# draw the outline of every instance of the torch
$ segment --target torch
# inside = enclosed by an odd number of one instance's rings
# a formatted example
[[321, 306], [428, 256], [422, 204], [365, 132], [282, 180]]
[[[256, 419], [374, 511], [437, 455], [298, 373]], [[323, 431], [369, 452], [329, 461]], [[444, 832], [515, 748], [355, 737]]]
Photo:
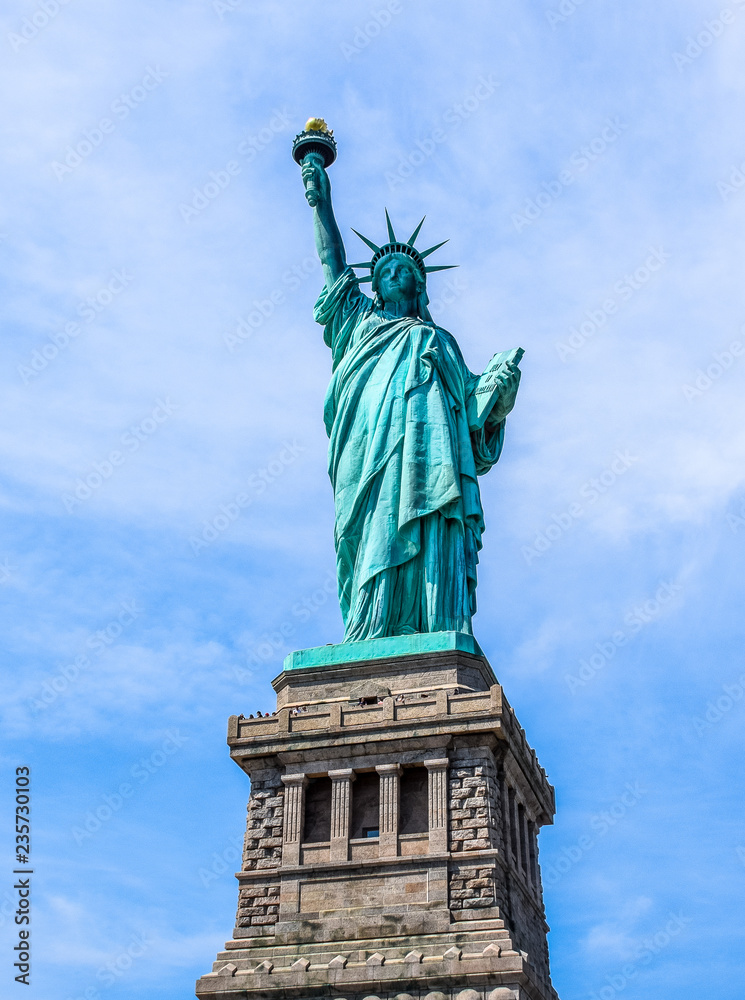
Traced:
[[[322, 118], [311, 118], [307, 122], [303, 131], [296, 136], [293, 143], [292, 152], [293, 159], [301, 166], [308, 163], [327, 168], [336, 160], [337, 148], [332, 132]], [[318, 198], [318, 191], [312, 179], [306, 185], [306, 197], [312, 208], [316, 206]]]

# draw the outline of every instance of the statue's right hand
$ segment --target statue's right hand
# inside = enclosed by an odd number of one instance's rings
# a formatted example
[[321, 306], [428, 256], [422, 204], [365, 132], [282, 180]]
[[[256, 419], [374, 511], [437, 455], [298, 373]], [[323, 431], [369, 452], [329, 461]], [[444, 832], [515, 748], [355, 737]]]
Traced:
[[314, 162], [315, 158], [308, 158], [302, 165], [301, 173], [306, 190], [306, 198], [311, 207], [315, 207], [324, 202], [328, 202], [330, 198], [330, 182], [325, 169], [318, 161]]

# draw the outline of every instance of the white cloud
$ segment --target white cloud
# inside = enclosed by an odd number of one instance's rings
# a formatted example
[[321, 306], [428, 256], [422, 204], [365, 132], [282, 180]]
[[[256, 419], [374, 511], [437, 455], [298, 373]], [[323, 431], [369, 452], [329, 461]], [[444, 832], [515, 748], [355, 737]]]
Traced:
[[[501, 462], [482, 483], [486, 519], [477, 632], [541, 754], [553, 759], [568, 788], [556, 837], [655, 754], [662, 730], [673, 760], [681, 723], [733, 676], [740, 652], [741, 542], [724, 517], [743, 494], [745, 360], [738, 359], [694, 399], [683, 392], [744, 330], [741, 245], [745, 190], [723, 200], [716, 186], [745, 155], [738, 99], [744, 85], [741, 30], [735, 25], [680, 74], [671, 55], [711, 12], [699, 3], [628, 4], [622, 13], [588, 2], [553, 30], [543, 10], [490, 3], [409, 5], [351, 59], [341, 49], [369, 19], [370, 5], [242, 3], [221, 19], [209, 3], [87, 5], [75, 1], [17, 53], [6, 40], [32, 8], [19, 2], [2, 16], [0, 75], [6, 144], [0, 171], [0, 264], [5, 422], [0, 433], [0, 502], [7, 527], [4, 634], [13, 659], [4, 697], [6, 731], [54, 777], [82, 743], [101, 759], [124, 735], [140, 748], [181, 717], [212, 738], [229, 712], [269, 706], [269, 680], [289, 647], [334, 641], [341, 627], [333, 601], [318, 604], [307, 622], [295, 610], [321, 588], [335, 562], [321, 407], [331, 364], [311, 312], [320, 284], [308, 212], [290, 142], [309, 114], [323, 114], [335, 129], [340, 151], [331, 175], [339, 218], [351, 258], [360, 250], [350, 225], [372, 237], [383, 231], [385, 204], [401, 231], [427, 214], [426, 239], [451, 239], [437, 258], [458, 265], [465, 290], [441, 315], [474, 369], [508, 346], [526, 347], [523, 384]], [[680, 602], [609, 665], [586, 699], [571, 700], [562, 677], [665, 579], [686, 581]], [[614, 924], [586, 907], [592, 891], [582, 882], [583, 896], [552, 919], [560, 951], [583, 939], [597, 969], [634, 939], [634, 913]], [[41, 714], [28, 705], [128, 599], [147, 609], [130, 632]], [[136, 86], [152, 64], [169, 74], [61, 181], [50, 168]], [[614, 115], [629, 125], [518, 233], [511, 217], [544, 190]], [[91, 935], [90, 951], [55, 945], [54, 960], [87, 974], [105, 950], [67, 876], [51, 904], [56, 920]], [[196, 557], [189, 542], [295, 439], [303, 451]], [[61, 496], [97, 470], [164, 397], [178, 408], [68, 514]], [[207, 969], [218, 939], [183, 924], [177, 899], [151, 926], [173, 967], [201, 949]], [[670, 866], [654, 873], [655, 831], [645, 830], [640, 811], [628, 820], [645, 873], [628, 898], [672, 898], [686, 879]], [[546, 552], [528, 565], [521, 551], [576, 502], [584, 509]], [[283, 301], [232, 354], [223, 337], [277, 290]], [[241, 169], [188, 224], [179, 211], [232, 159]], [[619, 304], [564, 363], [556, 348], [610, 297]], [[626, 299], [615, 288], [660, 245], [671, 258]], [[133, 278], [88, 324], [82, 311], [121, 268]], [[432, 137], [439, 126], [446, 135], [400, 185], [385, 178]], [[674, 817], [680, 773], [669, 760], [659, 769], [657, 796]], [[284, 624], [294, 630], [238, 684], [234, 672]], [[73, 321], [81, 327], [35, 375], [18, 373]], [[607, 471], [619, 450], [639, 457], [593, 501], [591, 481]], [[490, 74], [499, 85], [466, 116], [453, 111]], [[720, 927], [730, 904], [721, 895], [706, 919]], [[665, 832], [687, 846], [685, 822]], [[447, 276], [432, 275], [431, 298], [440, 295]], [[615, 874], [600, 897], [617, 900]], [[120, 995], [138, 995], [136, 975]], [[572, 718], [577, 742], [558, 719]]]

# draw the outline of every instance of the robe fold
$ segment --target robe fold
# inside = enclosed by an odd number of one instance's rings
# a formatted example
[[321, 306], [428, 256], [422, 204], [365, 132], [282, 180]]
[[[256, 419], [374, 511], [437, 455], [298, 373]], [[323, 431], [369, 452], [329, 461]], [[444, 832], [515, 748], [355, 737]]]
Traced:
[[345, 627], [344, 641], [414, 633], [452, 630], [472, 633], [471, 617], [475, 610], [476, 570], [484, 523], [477, 476], [488, 471], [500, 457], [504, 434], [504, 420], [494, 428], [470, 432], [466, 417], [466, 398], [476, 378], [466, 366], [456, 341], [446, 330], [417, 318], [392, 316], [362, 293], [354, 273], [348, 267], [330, 288], [325, 286], [315, 306], [315, 320], [324, 326], [324, 340], [332, 350], [333, 374], [325, 399], [324, 418], [329, 440], [328, 468], [335, 496], [335, 535], [339, 596]]

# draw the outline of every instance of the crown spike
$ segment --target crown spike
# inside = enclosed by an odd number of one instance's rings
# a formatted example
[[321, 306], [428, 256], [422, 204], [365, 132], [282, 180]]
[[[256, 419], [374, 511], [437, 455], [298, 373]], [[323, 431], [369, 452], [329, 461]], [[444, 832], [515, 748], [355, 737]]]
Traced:
[[398, 242], [393, 228], [386, 207], [385, 214], [389, 238], [389, 242], [394, 243]]
[[407, 242], [410, 247], [414, 248], [415, 241], [418, 236], [426, 216], [424, 216]]
[[361, 268], [370, 268], [370, 261], [367, 261], [359, 263], [351, 263], [346, 266], [350, 267], [354, 269]]
[[380, 247], [375, 244], [352, 227], [352, 231], [375, 253], [380, 253]]
[[419, 256], [423, 259], [447, 243], [450, 240], [445, 240], [426, 250], [419, 253]]
[[428, 273], [458, 267], [458, 265], [440, 265], [438, 266], [431, 266], [425, 267], [425, 272]]
[[357, 279], [358, 283], [371, 282], [372, 280], [372, 275], [367, 275], [369, 276], [364, 276], [360, 277]]

